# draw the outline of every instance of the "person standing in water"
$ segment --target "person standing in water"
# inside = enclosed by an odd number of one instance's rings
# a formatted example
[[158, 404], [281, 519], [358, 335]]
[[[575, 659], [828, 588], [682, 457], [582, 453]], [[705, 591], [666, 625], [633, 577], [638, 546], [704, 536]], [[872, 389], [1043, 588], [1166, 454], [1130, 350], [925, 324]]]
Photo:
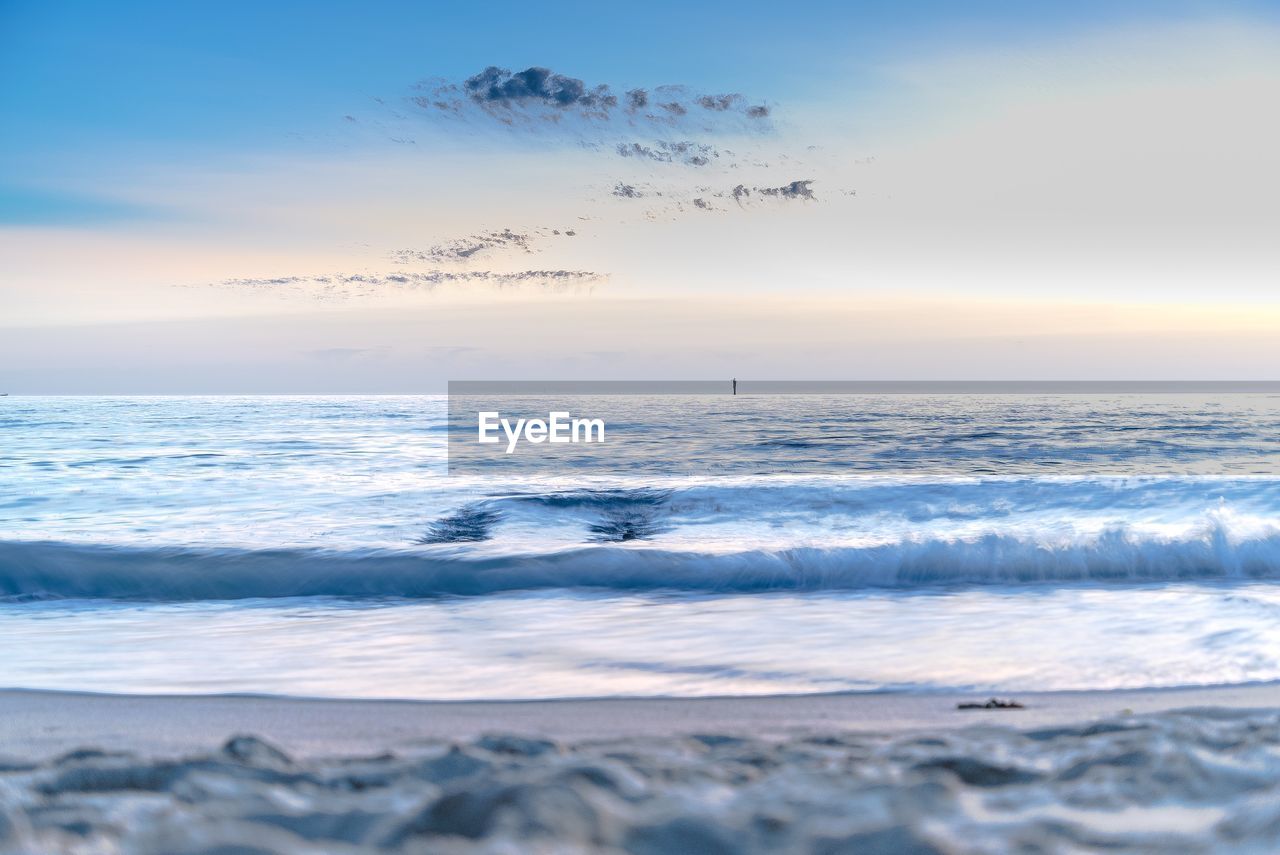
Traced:
[[737, 386], [737, 382], [736, 377], [732, 379], [732, 394], [736, 397]]

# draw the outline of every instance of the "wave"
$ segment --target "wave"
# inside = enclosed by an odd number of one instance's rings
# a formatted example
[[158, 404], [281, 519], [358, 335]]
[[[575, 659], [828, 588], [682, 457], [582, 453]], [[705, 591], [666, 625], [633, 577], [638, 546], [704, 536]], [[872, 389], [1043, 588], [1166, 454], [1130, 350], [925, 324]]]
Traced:
[[1170, 539], [1115, 528], [1092, 537], [1067, 540], [996, 534], [970, 539], [909, 539], [874, 545], [708, 553], [619, 544], [590, 546], [545, 553], [499, 554], [455, 546], [396, 550], [132, 548], [50, 542], [0, 542], [0, 595], [9, 598], [95, 598], [134, 600], [196, 600], [314, 596], [365, 597], [429, 597], [543, 589], [741, 593], [776, 591], [844, 591], [974, 585], [1155, 582], [1191, 580], [1280, 578], [1280, 532], [1272, 531], [1249, 537], [1235, 537], [1217, 520], [1196, 534]]
[[1020, 514], [1076, 517], [1098, 513], [1150, 513], [1153, 509], [1182, 518], [1228, 507], [1242, 513], [1274, 518], [1280, 505], [1280, 479], [1136, 478], [1061, 476], [1033, 478], [905, 479], [898, 477], [812, 479], [802, 477], [794, 481], [776, 479], [684, 484], [650, 487], [526, 491], [492, 495], [474, 504], [508, 515], [540, 515], [543, 521], [622, 511], [659, 513], [686, 519], [715, 517], [717, 521], [756, 520], [766, 517], [794, 519], [802, 518], [893, 516], [912, 523], [944, 519], [998, 519]]

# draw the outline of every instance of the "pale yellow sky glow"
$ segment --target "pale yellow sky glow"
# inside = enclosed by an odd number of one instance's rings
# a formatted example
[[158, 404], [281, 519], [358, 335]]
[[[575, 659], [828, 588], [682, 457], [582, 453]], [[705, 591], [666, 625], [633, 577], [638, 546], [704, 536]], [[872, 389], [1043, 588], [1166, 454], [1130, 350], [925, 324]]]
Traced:
[[[13, 329], [0, 343], [0, 353], [13, 383], [40, 376], [63, 392], [209, 393], [278, 391], [368, 393], [439, 392], [448, 379], [587, 377], [629, 379], [736, 376], [764, 379], [1122, 379], [1267, 379], [1280, 358], [1280, 310], [1273, 306], [1220, 307], [1142, 304], [1066, 304], [1049, 301], [920, 300], [799, 295], [794, 297], [626, 299], [504, 295], [482, 302], [446, 298], [409, 306], [367, 305], [301, 313], [143, 323]], [[110, 354], [109, 371], [91, 362], [97, 354]]]

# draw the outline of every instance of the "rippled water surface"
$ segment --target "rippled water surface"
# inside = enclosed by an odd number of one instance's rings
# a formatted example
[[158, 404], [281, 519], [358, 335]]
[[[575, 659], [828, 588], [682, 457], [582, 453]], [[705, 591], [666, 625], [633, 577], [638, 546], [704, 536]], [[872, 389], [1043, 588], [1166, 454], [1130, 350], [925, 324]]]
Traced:
[[8, 398], [0, 402], [0, 649], [22, 649], [22, 659], [0, 662], [0, 684], [127, 691], [251, 691], [385, 697], [517, 697], [952, 688], [1096, 688], [1280, 679], [1280, 595], [1280, 398], [1264, 395], [982, 396], [637, 397], [608, 404], [636, 438], [684, 425], [694, 447], [679, 475], [652, 465], [643, 441], [591, 449], [618, 455], [611, 472], [568, 468], [530, 473], [475, 467], [447, 475], [444, 401], [440, 398]]

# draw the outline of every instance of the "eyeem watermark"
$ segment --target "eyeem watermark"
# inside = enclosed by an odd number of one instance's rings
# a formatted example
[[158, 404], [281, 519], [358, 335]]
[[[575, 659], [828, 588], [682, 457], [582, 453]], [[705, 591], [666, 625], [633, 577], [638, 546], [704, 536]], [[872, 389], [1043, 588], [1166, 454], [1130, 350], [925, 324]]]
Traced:
[[[495, 483], [520, 484], [519, 479], [643, 475], [702, 476], [712, 474], [753, 475], [775, 471], [829, 473], [837, 460], [855, 471], [885, 465], [875, 430], [864, 438], [848, 429], [850, 414], [868, 409], [874, 414], [913, 405], [911, 401], [876, 400], [875, 395], [951, 397], [948, 406], [977, 408], [976, 395], [1033, 396], [1168, 394], [1277, 394], [1280, 383], [1158, 383], [1047, 381], [737, 381], [731, 377], [709, 381], [450, 381], [445, 438], [450, 475], [499, 479]], [[995, 398], [991, 418], [1018, 410], [1019, 404]], [[424, 427], [434, 440], [442, 426], [433, 423]], [[901, 464], [907, 468], [917, 465], [909, 455]], [[935, 412], [927, 400], [920, 411]]]
[[480, 411], [478, 415], [478, 442], [484, 444], [494, 444], [502, 442], [505, 436], [507, 454], [513, 453], [521, 439], [532, 444], [551, 443], [588, 443], [605, 441], [605, 423], [601, 418], [591, 419], [576, 418], [566, 411], [550, 411], [546, 420], [538, 418], [517, 418], [514, 423], [496, 411]]

